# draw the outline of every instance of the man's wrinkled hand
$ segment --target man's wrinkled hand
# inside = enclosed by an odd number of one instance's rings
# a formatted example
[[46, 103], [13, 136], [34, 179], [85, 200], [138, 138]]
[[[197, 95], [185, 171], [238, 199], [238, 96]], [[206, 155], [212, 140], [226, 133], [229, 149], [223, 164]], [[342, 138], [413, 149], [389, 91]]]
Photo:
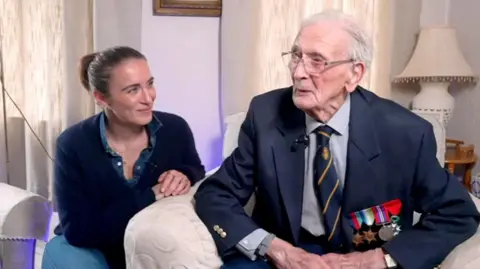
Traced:
[[174, 170], [170, 170], [165, 172], [159, 177], [158, 182], [160, 186], [160, 190], [161, 194], [165, 197], [186, 194], [190, 190], [191, 184], [190, 180], [182, 173], [178, 171]]
[[338, 254], [334, 253], [330, 253], [322, 256], [327, 264], [333, 269], [360, 269], [360, 265], [356, 260], [351, 257], [347, 258], [347, 255]]
[[281, 269], [332, 269], [325, 261], [321, 256], [309, 253], [300, 248], [295, 247], [287, 242], [277, 238], [275, 238], [272, 242], [267, 254], [273, 262], [276, 268]]
[[379, 249], [375, 249], [370, 251], [362, 252], [355, 252], [347, 254], [338, 254], [332, 253], [322, 256], [326, 262], [333, 269], [385, 269], [386, 267], [383, 250]]

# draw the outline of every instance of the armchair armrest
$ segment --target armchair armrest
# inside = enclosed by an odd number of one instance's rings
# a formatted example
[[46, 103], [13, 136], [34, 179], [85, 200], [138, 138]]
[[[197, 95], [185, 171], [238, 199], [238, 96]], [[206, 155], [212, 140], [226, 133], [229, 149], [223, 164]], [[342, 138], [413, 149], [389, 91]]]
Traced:
[[[440, 269], [473, 269], [480, 268], [480, 227], [474, 235], [466, 241], [456, 247], [447, 257], [442, 263]], [[470, 195], [478, 210], [480, 210], [480, 200], [471, 194]]]
[[472, 237], [455, 248], [447, 257], [442, 263], [440, 269], [475, 269], [480, 268], [480, 231], [477, 230], [477, 233], [472, 236]]
[[192, 204], [194, 195], [199, 185], [219, 168], [208, 172], [205, 178], [195, 184], [187, 195], [163, 198], [136, 214], [130, 221], [126, 229], [124, 243], [126, 258], [127, 269], [182, 268], [211, 269], [218, 269], [222, 264], [212, 237], [203, 223], [197, 215]]
[[25, 238], [43, 240], [47, 240], [49, 231], [49, 224], [52, 213], [52, 204], [45, 198], [30, 192], [4, 183], [0, 183], [0, 235], [4, 237]]

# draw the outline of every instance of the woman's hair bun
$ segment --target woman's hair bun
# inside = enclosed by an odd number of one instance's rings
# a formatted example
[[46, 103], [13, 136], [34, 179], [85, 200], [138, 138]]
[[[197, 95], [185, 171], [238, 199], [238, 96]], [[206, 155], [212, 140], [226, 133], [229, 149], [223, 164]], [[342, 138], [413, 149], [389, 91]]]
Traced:
[[82, 57], [80, 61], [79, 68], [79, 73], [81, 82], [84, 88], [88, 91], [90, 91], [90, 84], [89, 80], [88, 71], [90, 65], [94, 60], [97, 54], [98, 53], [91, 53]]

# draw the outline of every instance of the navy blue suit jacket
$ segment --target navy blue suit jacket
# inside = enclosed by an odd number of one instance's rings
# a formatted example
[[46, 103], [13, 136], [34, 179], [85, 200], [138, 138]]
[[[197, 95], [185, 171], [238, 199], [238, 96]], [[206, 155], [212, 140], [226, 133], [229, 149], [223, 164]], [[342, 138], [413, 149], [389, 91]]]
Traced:
[[[436, 143], [432, 127], [428, 122], [394, 102], [379, 97], [359, 86], [351, 95], [351, 108], [346, 176], [342, 209], [342, 231], [347, 239], [346, 251], [354, 251], [352, 240], [354, 231], [349, 218], [350, 213], [400, 198], [403, 205], [400, 215], [402, 232], [382, 246], [403, 268], [416, 269], [432, 268], [440, 263], [454, 247], [470, 237], [478, 227], [479, 215], [466, 189], [440, 165], [436, 158]], [[220, 254], [224, 256], [235, 251], [235, 245], [243, 238], [260, 227], [295, 245], [299, 243], [304, 181], [304, 150], [292, 150], [293, 141], [305, 133], [305, 114], [295, 106], [292, 100], [292, 87], [269, 92], [253, 98], [239, 134], [238, 147], [224, 162], [219, 170], [209, 179], [202, 184], [195, 196], [197, 213], [212, 234]], [[257, 199], [252, 218], [246, 215], [243, 208], [255, 190]], [[412, 227], [414, 210], [424, 214], [418, 224]], [[217, 228], [224, 230], [223, 238]]]

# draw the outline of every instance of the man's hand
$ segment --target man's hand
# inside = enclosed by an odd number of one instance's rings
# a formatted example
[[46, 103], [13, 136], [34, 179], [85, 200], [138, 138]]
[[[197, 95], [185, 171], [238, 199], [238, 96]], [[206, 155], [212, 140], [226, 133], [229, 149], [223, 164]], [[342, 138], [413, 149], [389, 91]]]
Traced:
[[185, 194], [190, 190], [191, 184], [190, 180], [182, 173], [178, 171], [174, 170], [170, 170], [165, 172], [160, 176], [158, 180], [159, 186], [159, 194], [155, 193], [157, 197], [157, 195], [163, 195], [164, 197], [180, 195]]
[[338, 254], [332, 253], [322, 256], [331, 267], [333, 269], [383, 269], [387, 268], [384, 258], [384, 252], [379, 248], [364, 252], [355, 252], [347, 254]]
[[287, 242], [277, 238], [275, 238], [269, 248], [267, 254], [273, 262], [278, 269], [332, 269], [321, 256], [309, 253], [300, 248], [295, 247]]

